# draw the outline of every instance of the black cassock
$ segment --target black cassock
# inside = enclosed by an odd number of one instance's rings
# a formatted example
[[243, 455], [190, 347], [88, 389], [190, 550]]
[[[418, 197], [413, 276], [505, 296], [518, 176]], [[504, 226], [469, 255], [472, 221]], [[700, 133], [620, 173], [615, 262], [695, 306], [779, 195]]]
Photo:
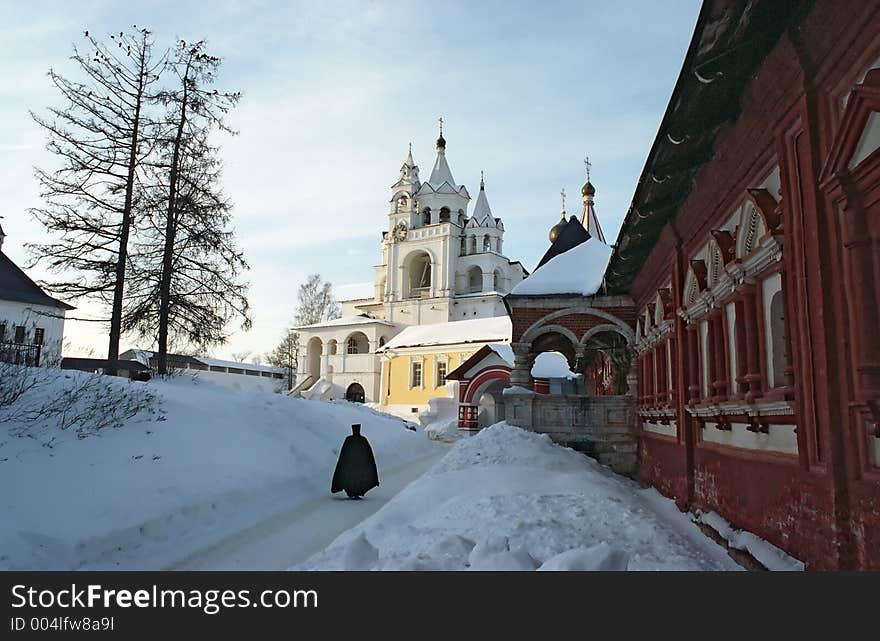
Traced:
[[360, 425], [356, 424], [352, 426], [352, 435], [347, 436], [343, 443], [333, 477], [330, 491], [334, 493], [345, 490], [348, 496], [354, 498], [362, 496], [369, 490], [379, 485], [377, 469], [372, 449], [367, 439], [360, 434]]

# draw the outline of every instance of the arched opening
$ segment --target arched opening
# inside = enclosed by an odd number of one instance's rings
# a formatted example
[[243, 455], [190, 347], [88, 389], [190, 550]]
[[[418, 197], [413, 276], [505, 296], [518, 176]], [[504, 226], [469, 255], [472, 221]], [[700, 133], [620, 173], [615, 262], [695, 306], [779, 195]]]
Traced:
[[503, 277], [500, 271], [496, 269], [494, 272], [493, 283], [493, 287], [494, 291], [499, 292], [504, 292], [503, 281]]
[[328, 343], [327, 351], [328, 355], [336, 355], [337, 353], [337, 342], [335, 339], [331, 339]]
[[428, 294], [431, 284], [431, 260], [429, 255], [423, 251], [416, 251], [408, 256], [405, 263], [405, 276], [404, 281], [408, 287], [407, 298], [420, 297]]
[[449, 222], [450, 218], [450, 209], [447, 207], [441, 207], [439, 217], [439, 222]]
[[365, 403], [365, 392], [363, 387], [358, 383], [351, 383], [348, 387], [345, 393], [345, 399], [350, 402], [359, 403]]
[[490, 252], [491, 250], [491, 239], [489, 235], [485, 235], [483, 239], [483, 252]]
[[462, 236], [460, 240], [460, 255], [464, 256], [465, 255], [467, 254], [467, 246], [466, 237]]
[[369, 353], [369, 341], [366, 335], [361, 332], [355, 332], [348, 337], [345, 342], [346, 348], [346, 354], [352, 355], [353, 354], [364, 354]]
[[408, 205], [408, 197], [405, 195], [401, 195], [397, 200], [396, 204], [398, 212], [407, 210]]
[[466, 217], [464, 211], [460, 208], [457, 213], [458, 214], [458, 218], [457, 218], [459, 226], [464, 227]]
[[480, 391], [478, 403], [478, 428], [484, 428], [505, 420], [505, 408], [503, 394], [503, 390], [507, 385], [509, 381], [496, 379], [491, 381]]
[[585, 374], [586, 394], [598, 396], [624, 395], [629, 392], [627, 380], [633, 355], [626, 338], [618, 332], [611, 329], [605, 329], [590, 336], [584, 346], [584, 354], [583, 361], [575, 371]]
[[468, 293], [477, 293], [482, 291], [482, 271], [479, 266], [474, 266], [468, 270]]
[[476, 255], [477, 251], [477, 243], [478, 243], [476, 235], [472, 235], [471, 238], [471, 253]]
[[535, 357], [530, 373], [535, 383], [535, 391], [552, 394], [578, 394], [578, 384], [579, 375], [571, 370], [567, 358], [559, 351], [547, 351], [539, 354]]
[[531, 352], [534, 359], [543, 352], [558, 352], [564, 357], [568, 364], [568, 368], [573, 372], [577, 372], [576, 363], [576, 351], [575, 346], [568, 337], [556, 331], [549, 331], [537, 337], [532, 343], [532, 348]]
[[427, 206], [422, 213], [422, 217], [423, 225], [431, 225], [431, 209]]
[[321, 360], [323, 347], [321, 339], [317, 337], [313, 337], [307, 344], [307, 374], [317, 380], [320, 376]]
[[788, 364], [786, 350], [786, 332], [784, 312], [784, 302], [782, 290], [775, 292], [770, 302], [769, 319], [769, 325], [771, 349], [771, 356], [770, 387], [782, 387], [787, 384], [786, 371]]
[[383, 336], [379, 338], [378, 346], [380, 347], [380, 348], [384, 346], [386, 343], [387, 342], [385, 337]]

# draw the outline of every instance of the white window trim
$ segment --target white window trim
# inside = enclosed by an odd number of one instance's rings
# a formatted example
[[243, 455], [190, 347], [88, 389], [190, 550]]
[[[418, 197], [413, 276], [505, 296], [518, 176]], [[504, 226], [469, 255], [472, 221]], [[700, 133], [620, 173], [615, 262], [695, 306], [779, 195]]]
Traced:
[[435, 359], [434, 368], [434, 387], [438, 388], [446, 384], [446, 379], [445, 375], [443, 383], [440, 383], [439, 368], [441, 364], [445, 365], [446, 374], [450, 373], [449, 372], [449, 368], [448, 357], [439, 357]]
[[[409, 365], [409, 374], [408, 381], [410, 390], [417, 388], [424, 389], [425, 385], [425, 378], [424, 357], [420, 358], [410, 358]], [[414, 385], [414, 365], [416, 364], [420, 365], [420, 385]]]

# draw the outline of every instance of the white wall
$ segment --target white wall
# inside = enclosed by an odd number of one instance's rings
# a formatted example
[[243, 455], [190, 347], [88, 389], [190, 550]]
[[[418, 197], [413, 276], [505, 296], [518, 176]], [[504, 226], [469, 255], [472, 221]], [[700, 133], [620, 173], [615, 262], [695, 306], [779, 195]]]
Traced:
[[60, 366], [63, 337], [64, 320], [65, 310], [60, 308], [6, 301], [0, 300], [0, 322], [5, 321], [7, 325], [5, 341], [12, 342], [14, 338], [13, 326], [20, 325], [27, 327], [27, 331], [24, 343], [30, 345], [33, 341], [35, 327], [44, 329], [44, 344], [41, 354], [41, 365], [52, 366]]

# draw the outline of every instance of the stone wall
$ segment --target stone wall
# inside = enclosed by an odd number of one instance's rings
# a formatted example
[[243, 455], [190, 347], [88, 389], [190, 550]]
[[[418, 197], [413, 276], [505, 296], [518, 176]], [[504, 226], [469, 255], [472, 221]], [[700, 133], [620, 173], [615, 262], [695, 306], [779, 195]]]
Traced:
[[637, 459], [637, 442], [635, 434], [635, 412], [634, 397], [628, 396], [543, 395], [526, 390], [515, 390], [520, 393], [506, 392], [505, 397], [505, 413], [507, 423], [539, 433], [546, 433], [557, 443], [585, 453], [619, 473], [631, 476], [635, 474]]

